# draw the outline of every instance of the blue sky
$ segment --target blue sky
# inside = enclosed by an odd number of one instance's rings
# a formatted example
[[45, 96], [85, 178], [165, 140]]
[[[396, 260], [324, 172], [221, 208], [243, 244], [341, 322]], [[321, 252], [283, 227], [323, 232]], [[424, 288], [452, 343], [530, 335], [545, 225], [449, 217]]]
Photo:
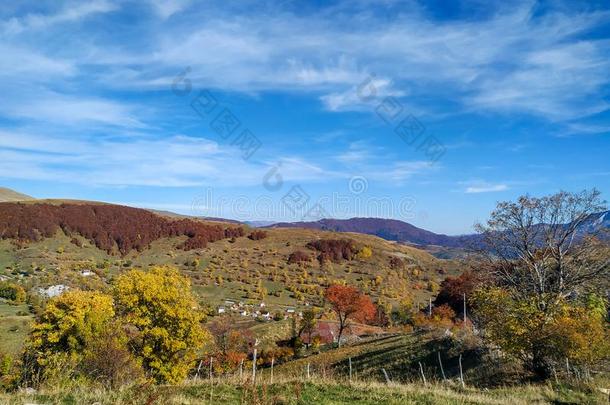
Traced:
[[[429, 230], [452, 234], [471, 232], [473, 223], [485, 219], [495, 203], [527, 193], [538, 195], [597, 187], [608, 200], [610, 191], [610, 8], [601, 1], [525, 1], [521, 2], [457, 1], [227, 1], [223, 2], [178, 0], [127, 1], [97, 0], [82, 2], [43, 1], [2, 2], [0, 14], [0, 184], [37, 197], [99, 200], [199, 215], [228, 217], [243, 220], [304, 220], [322, 217], [380, 216], [402, 219]], [[227, 117], [240, 124], [231, 134], [221, 123]]]

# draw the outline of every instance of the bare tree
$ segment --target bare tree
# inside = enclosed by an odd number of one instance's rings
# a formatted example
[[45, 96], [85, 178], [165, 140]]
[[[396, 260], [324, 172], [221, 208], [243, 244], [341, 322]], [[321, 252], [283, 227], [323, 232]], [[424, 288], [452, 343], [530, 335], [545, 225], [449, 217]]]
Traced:
[[595, 231], [585, 234], [582, 230], [593, 215], [605, 209], [605, 202], [600, 197], [599, 191], [593, 190], [576, 193], [561, 191], [555, 194], [541, 198], [522, 196], [515, 202], [502, 202], [497, 205], [486, 225], [477, 225], [477, 230], [483, 234], [489, 260], [496, 279], [518, 296], [536, 298], [540, 310], [545, 311], [553, 304], [567, 297], [584, 284], [607, 275], [610, 269], [610, 258], [607, 245], [599, 241]]

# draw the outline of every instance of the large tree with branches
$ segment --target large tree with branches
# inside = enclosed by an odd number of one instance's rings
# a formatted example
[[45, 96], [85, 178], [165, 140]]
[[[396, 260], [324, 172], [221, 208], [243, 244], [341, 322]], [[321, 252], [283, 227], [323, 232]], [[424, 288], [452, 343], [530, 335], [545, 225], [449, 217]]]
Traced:
[[369, 321], [375, 317], [375, 307], [369, 297], [354, 287], [341, 285], [332, 285], [327, 288], [325, 295], [326, 300], [330, 305], [337, 318], [338, 324], [338, 334], [337, 338], [338, 346], [341, 346], [343, 333], [351, 320], [355, 320], [359, 322], [364, 322]]
[[[577, 193], [563, 191], [544, 197], [521, 196], [516, 202], [501, 202], [493, 212], [486, 224], [476, 226], [484, 239], [485, 249], [492, 280], [507, 301], [490, 311], [481, 310], [483, 326], [488, 326], [490, 336], [494, 336], [493, 325], [507, 327], [507, 322], [494, 322], [511, 308], [518, 312], [505, 314], [507, 320], [517, 318], [524, 342], [521, 352], [535, 373], [541, 377], [549, 376], [549, 354], [557, 350], [552, 344], [557, 328], [552, 327], [561, 313], [565, 311], [566, 305], [572, 305], [578, 295], [591, 286], [607, 279], [610, 269], [610, 249], [599, 231], [589, 226], [596, 214], [605, 209], [605, 203], [596, 189]], [[479, 307], [492, 302], [493, 294], [479, 294]], [[508, 332], [504, 330], [500, 333], [494, 333], [500, 338]]]
[[585, 234], [582, 229], [593, 215], [605, 209], [605, 203], [600, 197], [599, 191], [594, 190], [577, 193], [561, 192], [540, 198], [525, 196], [520, 197], [516, 202], [502, 202], [497, 205], [486, 225], [477, 225], [478, 231], [484, 235], [485, 245], [496, 279], [515, 293], [527, 297], [536, 296], [541, 310], [544, 310], [557, 300], [564, 299], [587, 283], [608, 275], [610, 268], [610, 258], [607, 254], [607, 244], [599, 240], [600, 234], [604, 230], [595, 230]]

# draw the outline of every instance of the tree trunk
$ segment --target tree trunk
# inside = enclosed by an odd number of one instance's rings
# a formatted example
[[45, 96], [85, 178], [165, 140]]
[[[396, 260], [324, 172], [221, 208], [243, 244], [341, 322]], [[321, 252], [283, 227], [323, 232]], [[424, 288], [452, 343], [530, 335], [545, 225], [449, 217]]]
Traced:
[[338, 341], [338, 347], [341, 347], [341, 339], [345, 326], [346, 322], [346, 318], [345, 321], [340, 315], [339, 318], [339, 322]]
[[551, 377], [552, 373], [552, 368], [548, 358], [544, 353], [543, 348], [536, 344], [533, 348], [532, 357], [532, 361], [531, 368], [537, 380], [545, 380]]

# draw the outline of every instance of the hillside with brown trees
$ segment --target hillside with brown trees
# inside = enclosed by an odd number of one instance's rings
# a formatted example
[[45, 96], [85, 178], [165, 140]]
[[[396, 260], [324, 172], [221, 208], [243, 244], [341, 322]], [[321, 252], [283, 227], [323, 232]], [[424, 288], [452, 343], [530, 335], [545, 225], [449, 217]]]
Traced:
[[124, 255], [133, 250], [140, 252], [149, 247], [152, 242], [162, 238], [187, 235], [187, 239], [179, 248], [186, 250], [206, 247], [209, 242], [214, 242], [222, 239], [243, 236], [244, 232], [243, 228], [235, 226], [224, 226], [217, 224], [210, 224], [190, 219], [182, 219], [174, 220], [157, 215], [146, 210], [123, 206], [104, 204], [44, 204], [0, 203], [0, 239], [12, 239], [22, 242], [35, 242], [54, 236], [59, 230], [68, 236], [79, 235], [91, 241], [96, 247], [109, 253], [118, 253]]

